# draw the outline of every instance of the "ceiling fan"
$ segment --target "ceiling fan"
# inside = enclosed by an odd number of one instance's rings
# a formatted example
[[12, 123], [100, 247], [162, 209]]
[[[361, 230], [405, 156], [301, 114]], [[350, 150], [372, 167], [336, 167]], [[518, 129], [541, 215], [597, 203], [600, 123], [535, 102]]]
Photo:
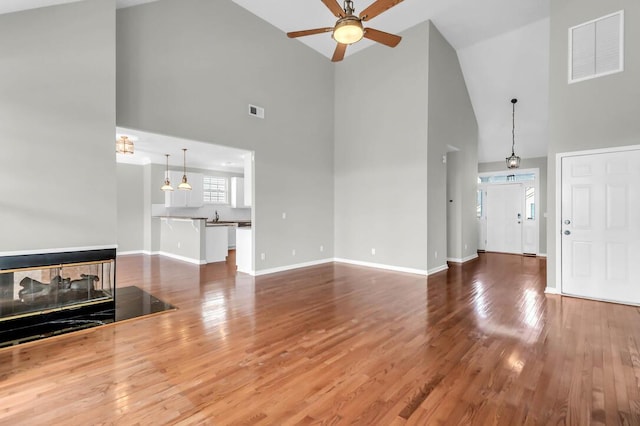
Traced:
[[390, 47], [396, 47], [402, 38], [399, 36], [370, 28], [365, 28], [362, 23], [375, 17], [403, 1], [404, 0], [377, 0], [361, 12], [358, 16], [354, 15], [355, 11], [352, 0], [345, 0], [342, 8], [336, 0], [321, 0], [327, 7], [338, 19], [334, 27], [329, 27], [307, 30], [291, 32], [287, 33], [287, 37], [294, 38], [328, 32], [332, 32], [332, 36], [337, 43], [332, 59], [333, 63], [340, 61], [344, 58], [347, 46], [357, 42], [364, 37]]

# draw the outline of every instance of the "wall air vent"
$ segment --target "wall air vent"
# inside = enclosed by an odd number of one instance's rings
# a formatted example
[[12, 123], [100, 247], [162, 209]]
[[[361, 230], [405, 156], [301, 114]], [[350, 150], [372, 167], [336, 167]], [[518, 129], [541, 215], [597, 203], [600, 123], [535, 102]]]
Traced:
[[248, 109], [249, 115], [259, 118], [264, 119], [265, 115], [265, 111], [264, 108], [257, 106], [249, 104]]
[[624, 11], [619, 11], [576, 26], [569, 29], [569, 83], [574, 83], [623, 71], [624, 45]]

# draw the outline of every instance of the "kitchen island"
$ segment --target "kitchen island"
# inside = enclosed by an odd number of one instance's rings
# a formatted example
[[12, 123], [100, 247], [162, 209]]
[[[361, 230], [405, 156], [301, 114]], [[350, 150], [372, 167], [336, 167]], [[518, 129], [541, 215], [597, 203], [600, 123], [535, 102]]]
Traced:
[[208, 223], [205, 218], [193, 217], [195, 218], [183, 217], [160, 216], [160, 255], [196, 264], [202, 264], [225, 261], [228, 254], [228, 227], [237, 225], [234, 223]]

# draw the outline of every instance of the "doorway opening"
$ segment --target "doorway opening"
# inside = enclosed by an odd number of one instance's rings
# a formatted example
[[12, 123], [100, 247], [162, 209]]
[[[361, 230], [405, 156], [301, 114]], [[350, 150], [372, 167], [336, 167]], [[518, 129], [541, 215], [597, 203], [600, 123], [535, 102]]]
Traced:
[[517, 254], [536, 255], [539, 251], [539, 231], [540, 215], [538, 206], [540, 205], [539, 168], [480, 173], [478, 177], [478, 184], [476, 210], [476, 215], [478, 222], [478, 250], [485, 251]]

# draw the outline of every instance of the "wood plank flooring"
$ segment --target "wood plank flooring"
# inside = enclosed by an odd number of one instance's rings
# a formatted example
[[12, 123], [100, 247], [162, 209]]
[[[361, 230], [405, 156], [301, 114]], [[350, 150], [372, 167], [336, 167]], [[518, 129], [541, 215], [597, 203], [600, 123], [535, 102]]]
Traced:
[[169, 424], [273, 424], [452, 425], [640, 424], [640, 311], [635, 307], [545, 295], [545, 263], [544, 259], [486, 253], [478, 259], [428, 278], [340, 264], [329, 264], [255, 278], [235, 272], [234, 268], [223, 263], [199, 267], [160, 257], [129, 256], [118, 259], [118, 286], [135, 285], [180, 308], [175, 311], [0, 350], [0, 425]]

